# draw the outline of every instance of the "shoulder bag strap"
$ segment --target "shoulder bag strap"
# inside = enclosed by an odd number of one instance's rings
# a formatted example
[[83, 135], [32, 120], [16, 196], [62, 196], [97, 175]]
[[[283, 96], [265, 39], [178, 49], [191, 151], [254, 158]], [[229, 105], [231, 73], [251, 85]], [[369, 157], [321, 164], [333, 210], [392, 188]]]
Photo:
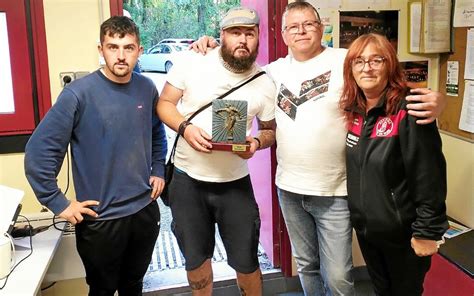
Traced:
[[[260, 71], [252, 76], [252, 77], [239, 85], [236, 86], [229, 90], [225, 93], [216, 98], [216, 100], [221, 99], [222, 99], [238, 89], [266, 73], [265, 71]], [[189, 117], [188, 121], [190, 121], [201, 112], [207, 108], [212, 105], [212, 101], [201, 107], [196, 111]], [[169, 157], [170, 161], [174, 156], [175, 151], [179, 137], [179, 135], [176, 135], [172, 150], [170, 154], [170, 159]]]

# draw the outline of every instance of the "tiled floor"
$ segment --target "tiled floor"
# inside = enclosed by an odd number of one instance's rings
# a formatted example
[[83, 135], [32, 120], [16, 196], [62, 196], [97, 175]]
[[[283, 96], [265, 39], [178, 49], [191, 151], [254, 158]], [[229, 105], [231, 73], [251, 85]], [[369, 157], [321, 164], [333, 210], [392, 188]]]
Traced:
[[[171, 231], [170, 226], [172, 218], [169, 208], [164, 206], [160, 200], [161, 224], [161, 230], [155, 246], [155, 250], [147, 273], [144, 279], [144, 294], [152, 296], [157, 295], [169, 295], [190, 296], [189, 288], [187, 288], [187, 282], [186, 273], [184, 267], [185, 261], [179, 249], [176, 238]], [[303, 296], [298, 277], [288, 278], [283, 277], [278, 269], [273, 268], [262, 247], [260, 245], [259, 250], [259, 259], [261, 268], [264, 275], [264, 296]], [[216, 245], [213, 256], [214, 290], [213, 295], [238, 296], [239, 292], [235, 285], [235, 272], [227, 263], [227, 256], [221, 239], [216, 228]], [[356, 296], [374, 296], [370, 281], [355, 274], [356, 281], [355, 285], [356, 289]]]
[[[186, 274], [184, 267], [185, 261], [179, 250], [176, 238], [171, 231], [162, 229], [157, 240], [151, 262], [149, 266], [148, 271], [144, 279], [144, 291], [151, 291], [171, 287], [180, 286], [187, 283]], [[212, 261], [215, 280], [221, 280], [235, 277], [235, 272], [227, 263], [227, 256], [221, 239], [216, 230], [216, 245]], [[261, 245], [259, 248], [259, 259], [262, 271], [265, 273], [274, 271]]]
[[[160, 289], [166, 289], [186, 285], [187, 281], [185, 269], [184, 270], [185, 261], [181, 253], [176, 239], [171, 230], [170, 224], [172, 219], [170, 209], [162, 204], [161, 200], [159, 200], [161, 219], [161, 227], [159, 236], [156, 243], [155, 248], [150, 265], [144, 279], [144, 291], [154, 291]], [[216, 244], [212, 260], [215, 281], [230, 279], [235, 278], [235, 272], [227, 263], [227, 255], [222, 241], [216, 227], [216, 234], [215, 238]], [[265, 273], [279, 271], [273, 268], [262, 247], [259, 246], [258, 256], [262, 272]]]
[[[180, 268], [184, 268], [185, 261], [179, 249], [176, 238], [171, 231], [164, 231], [160, 231], [160, 232], [149, 268], [149, 272], [159, 271]], [[216, 235], [216, 245], [213, 256], [212, 261], [214, 263], [221, 262], [225, 262], [227, 257], [223, 244], [217, 233]]]

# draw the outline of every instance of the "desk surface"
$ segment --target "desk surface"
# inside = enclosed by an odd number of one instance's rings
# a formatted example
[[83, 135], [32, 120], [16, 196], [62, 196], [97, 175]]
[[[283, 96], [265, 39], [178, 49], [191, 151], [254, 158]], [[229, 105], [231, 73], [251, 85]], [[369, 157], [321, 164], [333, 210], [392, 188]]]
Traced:
[[[60, 241], [62, 232], [51, 227], [46, 231], [37, 234], [32, 238], [33, 252], [31, 256], [17, 266], [15, 270], [9, 276], [6, 286], [0, 291], [0, 295], [19, 296], [37, 295], [40, 290], [40, 286]], [[21, 245], [28, 245], [28, 249], [23, 247], [16, 247], [16, 262], [18, 262], [27, 256], [30, 252], [29, 245], [29, 238], [22, 238]], [[35, 222], [31, 222], [33, 226], [46, 225], [51, 224], [51, 220]], [[2, 286], [5, 280], [0, 280], [0, 286]]]
[[445, 244], [442, 245], [439, 250], [439, 253], [449, 261], [457, 266], [471, 277], [474, 277], [474, 230], [470, 231], [462, 234], [452, 238], [446, 240]]

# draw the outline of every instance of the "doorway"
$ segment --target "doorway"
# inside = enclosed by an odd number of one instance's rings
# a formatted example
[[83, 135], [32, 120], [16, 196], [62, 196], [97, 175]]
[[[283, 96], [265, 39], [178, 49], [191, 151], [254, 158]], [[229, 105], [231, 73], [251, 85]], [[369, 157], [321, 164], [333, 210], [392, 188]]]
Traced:
[[[274, 34], [280, 31], [274, 29], [279, 21], [274, 19], [275, 9], [286, 6], [286, 1], [260, 1], [255, 0], [201, 1], [163, 1], [153, 7], [155, 1], [123, 0], [123, 8], [127, 10], [140, 27], [142, 42], [146, 52], [160, 44], [170, 45], [174, 42], [182, 42], [195, 39], [204, 34], [211, 35], [217, 38], [219, 33], [218, 24], [221, 15], [231, 7], [242, 5], [254, 8], [260, 13], [260, 44], [258, 62], [262, 66], [275, 59], [278, 55]], [[276, 167], [275, 152], [273, 147], [259, 152], [248, 162], [255, 194], [260, 209], [261, 227], [259, 255], [262, 271], [267, 272], [281, 271], [287, 276], [291, 275], [291, 260], [289, 242], [283, 220], [279, 208], [274, 183], [274, 175]], [[162, 220], [160, 237], [157, 242], [156, 249], [146, 277], [144, 289], [159, 289], [187, 284], [186, 274], [184, 271], [183, 260], [174, 236], [170, 230], [171, 215], [168, 208], [160, 202]], [[235, 278], [235, 273], [226, 263], [226, 256], [220, 237], [216, 234], [216, 248], [213, 259], [214, 276], [216, 280], [223, 279]], [[160, 92], [165, 80], [166, 66], [153, 70], [147, 69], [143, 74], [153, 79]], [[168, 146], [173, 144], [174, 132], [169, 132], [168, 137]], [[164, 278], [173, 279], [168, 281], [163, 281]], [[172, 6], [166, 7], [166, 2]], [[194, 7], [190, 5], [196, 3]]]

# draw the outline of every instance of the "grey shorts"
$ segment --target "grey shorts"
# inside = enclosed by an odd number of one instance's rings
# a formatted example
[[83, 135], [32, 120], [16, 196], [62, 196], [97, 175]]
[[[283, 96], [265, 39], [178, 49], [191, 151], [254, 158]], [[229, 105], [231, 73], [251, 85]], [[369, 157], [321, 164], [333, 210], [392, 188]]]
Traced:
[[228, 264], [238, 272], [247, 274], [255, 271], [259, 266], [257, 253], [259, 240], [260, 226], [259, 210], [253, 192], [251, 181], [249, 176], [234, 181], [222, 183], [204, 182], [193, 179], [179, 170], [175, 170], [173, 180], [169, 187], [170, 203], [173, 218], [172, 229], [175, 235], [186, 262], [185, 267], [188, 271], [196, 269], [213, 256], [215, 244], [215, 224], [217, 223], [218, 229], [225, 247], [228, 259]]

